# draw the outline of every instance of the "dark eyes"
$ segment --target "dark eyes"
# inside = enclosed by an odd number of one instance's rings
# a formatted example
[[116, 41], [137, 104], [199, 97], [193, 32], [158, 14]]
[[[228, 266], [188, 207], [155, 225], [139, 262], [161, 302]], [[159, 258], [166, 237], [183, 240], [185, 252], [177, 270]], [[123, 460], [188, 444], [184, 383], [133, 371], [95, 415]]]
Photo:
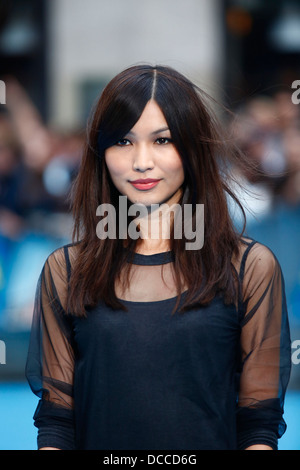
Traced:
[[[155, 140], [155, 142], [159, 145], [165, 145], [172, 142], [172, 138], [160, 137]], [[124, 138], [125, 139], [121, 139], [115, 144], [118, 146], [126, 146], [131, 145], [132, 142], [128, 139]]]
[[173, 141], [169, 138], [161, 137], [155, 140], [157, 141], [154, 141], [160, 145], [163, 145], [169, 143], [170, 143]]
[[118, 146], [126, 146], [131, 144], [131, 142], [127, 139], [123, 139], [119, 140], [116, 144]]

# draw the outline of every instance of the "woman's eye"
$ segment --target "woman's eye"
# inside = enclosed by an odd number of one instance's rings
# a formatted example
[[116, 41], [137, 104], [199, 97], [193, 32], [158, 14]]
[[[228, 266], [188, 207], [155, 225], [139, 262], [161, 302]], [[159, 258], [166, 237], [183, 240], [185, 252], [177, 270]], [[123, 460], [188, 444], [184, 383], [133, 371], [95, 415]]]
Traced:
[[131, 142], [127, 139], [120, 139], [116, 144], [116, 145], [121, 146], [126, 146], [130, 145]]
[[163, 137], [159, 137], [161, 138], [156, 139], [156, 144], [157, 142], [160, 146], [161, 145], [167, 144], [173, 141], [169, 138]]

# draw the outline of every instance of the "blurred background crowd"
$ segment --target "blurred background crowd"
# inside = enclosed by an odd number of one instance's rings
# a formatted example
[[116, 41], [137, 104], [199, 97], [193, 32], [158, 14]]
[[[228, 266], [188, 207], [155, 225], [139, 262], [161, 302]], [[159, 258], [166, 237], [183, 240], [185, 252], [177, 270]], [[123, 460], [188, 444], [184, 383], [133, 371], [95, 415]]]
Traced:
[[[6, 354], [0, 365], [0, 389], [7, 390], [6, 398], [14, 395], [13, 383], [24, 383], [24, 370], [36, 283], [43, 264], [49, 253], [71, 239], [70, 189], [76, 175], [81, 156], [88, 116], [103, 87], [117, 73], [126, 67], [141, 62], [166, 64], [178, 69], [234, 113], [224, 119], [230, 138], [234, 139], [250, 160], [256, 164], [257, 171], [247, 174], [238, 167], [232, 169], [240, 185], [235, 188], [244, 204], [248, 218], [247, 231], [248, 235], [269, 246], [281, 263], [285, 281], [293, 344], [300, 338], [300, 105], [293, 98], [293, 82], [300, 79], [300, 0], [143, 0], [15, 0], [1, 0], [0, 5], [0, 209], [0, 338], [6, 345]], [[300, 355], [295, 351], [290, 390], [300, 392]], [[23, 448], [31, 444], [2, 441], [0, 425], [0, 448]], [[300, 437], [293, 436], [293, 445], [300, 449]], [[237, 225], [241, 222], [233, 205], [232, 213]], [[295, 403], [300, 407], [300, 393]], [[34, 408], [28, 412], [31, 419]], [[32, 426], [31, 421], [23, 426]]]

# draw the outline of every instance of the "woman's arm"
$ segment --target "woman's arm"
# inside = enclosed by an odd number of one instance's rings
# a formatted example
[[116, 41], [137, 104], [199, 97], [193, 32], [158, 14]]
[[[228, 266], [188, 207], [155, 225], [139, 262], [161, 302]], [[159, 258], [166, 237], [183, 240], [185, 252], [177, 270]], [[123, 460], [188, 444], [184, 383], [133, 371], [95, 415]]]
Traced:
[[59, 249], [49, 256], [44, 266], [38, 283], [31, 332], [30, 343], [26, 367], [26, 375], [32, 390], [40, 399], [34, 417], [34, 423], [38, 430], [38, 449], [75, 449], [75, 434], [73, 404], [73, 391], [74, 357], [71, 319], [66, 313], [65, 307], [67, 292], [67, 273], [64, 249]]
[[250, 450], [262, 450], [277, 449], [277, 441], [285, 431], [286, 425], [283, 419], [283, 404], [291, 367], [291, 350], [289, 329], [285, 296], [284, 282], [280, 266], [276, 258], [270, 250], [263, 245], [256, 243], [250, 248], [244, 267], [244, 273], [242, 273], [243, 289], [243, 315], [241, 321], [241, 339], [240, 343], [241, 357], [241, 368], [237, 415], [237, 425], [239, 448]]

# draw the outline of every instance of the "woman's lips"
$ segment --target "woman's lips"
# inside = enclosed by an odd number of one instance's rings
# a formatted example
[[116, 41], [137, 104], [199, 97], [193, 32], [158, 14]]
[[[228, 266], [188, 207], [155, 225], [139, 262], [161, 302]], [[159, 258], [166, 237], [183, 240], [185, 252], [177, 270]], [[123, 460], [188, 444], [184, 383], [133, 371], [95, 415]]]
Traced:
[[144, 191], [147, 190], [151, 189], [157, 185], [159, 183], [160, 179], [140, 179], [138, 180], [130, 181], [131, 185], [135, 187], [136, 189]]

